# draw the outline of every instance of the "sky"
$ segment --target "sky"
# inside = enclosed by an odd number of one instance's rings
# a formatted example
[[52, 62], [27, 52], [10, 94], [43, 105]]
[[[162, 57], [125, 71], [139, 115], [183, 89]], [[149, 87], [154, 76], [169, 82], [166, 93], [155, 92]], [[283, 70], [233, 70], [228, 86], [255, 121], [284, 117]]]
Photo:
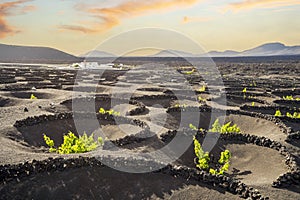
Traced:
[[[77, 55], [93, 50], [104, 41], [123, 32], [146, 27], [152, 27], [177, 31], [185, 35], [203, 47], [206, 51], [219, 50], [217, 51], [231, 50], [242, 51], [268, 42], [281, 42], [289, 46], [300, 45], [300, 0], [22, 0], [21, 0], [0, 0], [0, 43], [5, 44], [19, 45], [42, 46], [52, 47], [72, 54]], [[179, 46], [176, 50], [181, 50]]]

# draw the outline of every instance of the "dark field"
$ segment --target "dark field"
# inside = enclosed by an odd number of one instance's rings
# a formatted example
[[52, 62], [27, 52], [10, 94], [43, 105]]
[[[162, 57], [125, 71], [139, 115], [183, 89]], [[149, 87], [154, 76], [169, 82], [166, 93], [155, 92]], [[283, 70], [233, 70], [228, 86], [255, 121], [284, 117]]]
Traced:
[[[300, 60], [298, 56], [286, 57], [214, 58], [220, 75], [206, 68], [189, 73], [194, 68], [183, 59], [167, 58], [122, 58], [115, 61], [129, 67], [100, 70], [81, 70], [70, 68], [60, 68], [53, 66], [35, 66], [16, 64], [1, 64], [0, 72], [0, 199], [229, 199], [300, 199], [300, 119], [287, 117], [286, 113], [300, 112], [300, 101], [295, 99], [300, 98]], [[212, 133], [194, 132], [188, 127], [190, 123], [207, 130], [217, 118], [238, 125], [242, 132], [238, 134], [222, 134], [210, 151], [216, 158], [223, 149], [229, 149], [232, 154], [230, 169], [225, 175], [212, 175], [207, 172], [196, 169], [194, 162], [193, 133], [201, 142], [207, 138], [212, 137]], [[106, 143], [94, 151], [82, 154], [62, 155], [50, 153], [43, 139], [43, 134], [50, 136], [58, 146], [63, 143], [63, 137], [69, 130], [78, 135], [83, 133], [104, 132]], [[191, 143], [178, 159], [171, 162], [147, 154], [166, 146], [176, 136], [190, 139]], [[98, 113], [100, 108], [117, 110], [121, 115], [116, 117]], [[121, 172], [112, 168], [122, 168], [132, 172], [147, 171], [146, 173], [131, 173]], [[283, 116], [275, 117], [274, 113], [279, 109]], [[158, 169], [148, 170], [149, 166], [162, 166]], [[292, 96], [295, 100], [284, 100], [284, 96]], [[204, 92], [198, 89], [207, 84], [207, 88]], [[30, 99], [32, 93], [38, 99]], [[104, 58], [101, 63], [107, 63]]]

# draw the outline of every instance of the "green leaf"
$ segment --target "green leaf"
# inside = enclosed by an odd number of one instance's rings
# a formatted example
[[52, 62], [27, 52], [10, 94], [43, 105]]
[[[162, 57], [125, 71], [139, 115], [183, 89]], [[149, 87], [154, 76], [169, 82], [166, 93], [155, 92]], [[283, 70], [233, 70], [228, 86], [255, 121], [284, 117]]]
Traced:
[[56, 152], [60, 154], [80, 153], [84, 153], [90, 151], [95, 150], [98, 146], [103, 145], [103, 141], [101, 137], [98, 137], [97, 140], [94, 140], [94, 135], [92, 134], [88, 137], [86, 133], [85, 133], [81, 136], [77, 137], [75, 134], [70, 131], [68, 134], [63, 136], [63, 144], [57, 149], [53, 148], [54, 144], [53, 140], [52, 140], [44, 134], [44, 139], [46, 143], [50, 148], [49, 149], [50, 152]]
[[282, 116], [281, 111], [280, 110], [276, 110], [275, 115], [275, 116], [279, 117]]
[[30, 99], [33, 100], [37, 99], [37, 97], [33, 94], [32, 93]]
[[198, 162], [196, 166], [197, 167], [201, 169], [208, 169], [209, 167], [209, 163], [208, 165], [209, 159], [210, 161], [209, 154], [206, 152], [205, 154], [198, 140], [194, 137], [194, 150], [196, 157], [197, 155], [198, 161]]
[[220, 125], [219, 120], [220, 119], [216, 119], [216, 120], [212, 126], [212, 129], [208, 130], [211, 132], [221, 133], [225, 134], [223, 133], [241, 133], [241, 131], [239, 127], [235, 124], [231, 126], [231, 123], [233, 122], [229, 122], [222, 126]]

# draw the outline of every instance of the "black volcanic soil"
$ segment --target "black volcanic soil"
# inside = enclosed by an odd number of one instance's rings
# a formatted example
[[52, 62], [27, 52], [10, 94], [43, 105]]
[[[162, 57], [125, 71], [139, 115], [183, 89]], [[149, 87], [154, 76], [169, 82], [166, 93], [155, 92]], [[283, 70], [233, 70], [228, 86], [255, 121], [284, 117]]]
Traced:
[[[43, 66], [0, 65], [0, 199], [196, 199], [273, 199], [300, 199], [300, 119], [293, 119], [286, 117], [274, 117], [276, 110], [280, 110], [282, 114], [299, 112], [299, 102], [283, 100], [283, 96], [300, 96], [300, 63], [296, 60], [274, 60], [266, 62], [262, 60], [226, 61], [218, 60], [217, 65], [224, 83], [218, 82], [215, 74], [203, 73], [211, 75], [211, 81], [204, 81], [201, 72], [189, 75], [182, 72], [188, 64], [180, 60], [173, 59], [144, 60], [129, 58], [115, 61], [130, 65], [130, 70], [124, 69], [92, 70], [80, 71], [66, 67]], [[192, 142], [192, 136], [189, 123], [208, 130], [216, 118], [237, 124], [241, 128], [242, 134], [223, 135], [218, 139], [217, 134], [196, 133], [201, 142], [206, 140], [217, 143], [213, 146], [211, 153], [216, 160], [223, 149], [229, 149], [232, 154], [230, 170], [223, 176], [213, 176], [196, 169], [194, 162], [195, 157]], [[94, 151], [82, 154], [64, 155], [49, 153], [43, 140], [43, 133], [54, 139], [56, 146], [62, 143], [63, 137], [69, 130], [79, 135], [85, 132], [100, 135], [106, 140], [105, 145]], [[163, 157], [148, 153], [155, 152], [168, 145], [175, 135], [181, 137], [188, 135], [191, 143], [179, 158], [167, 164]], [[131, 156], [140, 159], [131, 169], [149, 167], [145, 163], [150, 162], [166, 164], [161, 170], [151, 170], [146, 173], [127, 173], [105, 166], [105, 159], [118, 166], [123, 166], [131, 162]], [[98, 113], [99, 108], [110, 109], [120, 112], [120, 116], [116, 117]], [[208, 84], [208, 91], [198, 91], [204, 84]], [[85, 160], [99, 158], [99, 163]], [[32, 93], [38, 99], [30, 99]], [[200, 95], [203, 101], [196, 101]], [[146, 67], [137, 68], [145, 63]]]

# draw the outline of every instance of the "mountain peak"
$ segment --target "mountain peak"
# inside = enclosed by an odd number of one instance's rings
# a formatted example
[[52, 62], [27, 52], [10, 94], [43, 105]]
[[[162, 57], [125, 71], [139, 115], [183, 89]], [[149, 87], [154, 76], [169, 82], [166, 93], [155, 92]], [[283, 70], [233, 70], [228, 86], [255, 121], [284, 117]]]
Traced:
[[276, 43], [270, 43], [264, 44], [255, 48], [243, 51], [240, 55], [243, 56], [269, 56], [286, 55], [299, 55], [300, 53], [300, 48], [296, 47], [298, 46], [290, 47], [278, 42], [274, 42]]
[[69, 63], [76, 62], [80, 60], [79, 58], [72, 55], [56, 49], [48, 47], [29, 46], [9, 45], [4, 44], [0, 44], [0, 61], [3, 62], [21, 62], [42, 63]]
[[173, 50], [169, 49], [171, 50], [163, 50], [158, 53], [151, 56], [152, 57], [196, 57], [197, 55], [191, 53], [178, 50]]
[[94, 50], [92, 51], [91, 51], [81, 55], [78, 56], [80, 57], [95, 58], [108, 57], [117, 57], [117, 56], [111, 53], [106, 52], [104, 51]]
[[273, 49], [279, 49], [286, 48], [286, 45], [283, 44], [279, 42], [276, 42], [272, 43], [267, 43], [262, 45], [256, 48], [262, 48], [275, 50]]

